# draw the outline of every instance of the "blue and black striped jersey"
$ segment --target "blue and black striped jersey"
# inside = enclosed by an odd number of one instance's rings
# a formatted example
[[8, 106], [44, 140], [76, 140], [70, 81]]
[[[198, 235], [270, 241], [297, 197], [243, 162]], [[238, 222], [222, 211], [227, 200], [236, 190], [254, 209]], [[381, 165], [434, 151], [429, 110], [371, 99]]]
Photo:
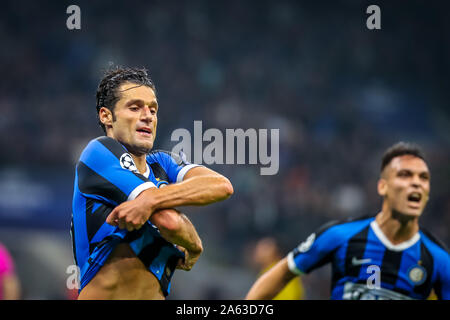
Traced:
[[411, 240], [395, 245], [386, 238], [373, 217], [344, 222], [331, 222], [312, 234], [301, 244], [287, 255], [289, 269], [294, 273], [299, 274], [307, 273], [327, 263], [332, 263], [332, 274], [331, 299], [359, 300], [366, 299], [427, 299], [433, 288], [439, 299], [450, 299], [450, 257], [447, 249], [422, 228]]
[[128, 150], [116, 140], [104, 136], [90, 141], [82, 153], [76, 167], [72, 208], [72, 221], [71, 232], [73, 247], [74, 259], [80, 270], [80, 291], [97, 273], [117, 244], [123, 241], [128, 242], [135, 253], [160, 282], [163, 291], [166, 296], [170, 293], [170, 282], [179, 258], [185, 256], [174, 245], [162, 238], [157, 228], [148, 221], [143, 227], [132, 232], [107, 224], [106, 219], [113, 208], [127, 200], [133, 200], [143, 191], [149, 188], [182, 181], [186, 172], [197, 165], [188, 163], [182, 155], [178, 156], [166, 151], [153, 151], [147, 155], [147, 171], [144, 175], [139, 173]]

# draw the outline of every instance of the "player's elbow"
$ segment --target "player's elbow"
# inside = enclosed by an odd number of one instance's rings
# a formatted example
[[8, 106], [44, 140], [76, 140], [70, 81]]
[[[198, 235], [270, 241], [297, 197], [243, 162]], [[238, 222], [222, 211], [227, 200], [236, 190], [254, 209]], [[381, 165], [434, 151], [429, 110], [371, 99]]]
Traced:
[[223, 193], [223, 198], [226, 199], [230, 197], [234, 192], [233, 186], [232, 185], [230, 181], [226, 177], [222, 176], [221, 175], [220, 183], [220, 187], [222, 195]]
[[174, 209], [163, 209], [157, 211], [153, 213], [150, 220], [159, 230], [164, 230], [171, 233], [177, 233], [181, 228], [181, 222], [182, 224], [181, 218], [178, 212]]
[[198, 237], [197, 237], [194, 242], [193, 247], [191, 251], [192, 251], [196, 254], [200, 255], [203, 251], [203, 245], [201, 239]]

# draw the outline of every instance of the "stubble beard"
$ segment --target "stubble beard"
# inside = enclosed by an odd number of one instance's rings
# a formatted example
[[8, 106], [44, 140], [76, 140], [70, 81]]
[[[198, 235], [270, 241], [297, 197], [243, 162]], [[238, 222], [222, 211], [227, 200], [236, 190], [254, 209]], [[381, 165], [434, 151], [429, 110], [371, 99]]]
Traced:
[[403, 225], [405, 225], [416, 219], [420, 218], [420, 214], [414, 214], [406, 213], [399, 211], [395, 209], [391, 209], [392, 215], [391, 213], [392, 218], [398, 221]]
[[125, 144], [124, 144], [128, 151], [132, 154], [136, 156], [142, 156], [147, 154], [152, 150], [153, 146], [153, 142], [149, 145], [151, 146], [146, 146], [142, 144], [129, 145]]

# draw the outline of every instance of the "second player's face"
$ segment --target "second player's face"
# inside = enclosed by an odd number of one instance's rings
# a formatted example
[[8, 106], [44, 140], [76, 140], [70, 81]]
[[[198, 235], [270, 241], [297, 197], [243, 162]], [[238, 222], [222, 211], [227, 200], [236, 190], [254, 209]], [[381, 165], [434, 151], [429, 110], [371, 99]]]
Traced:
[[114, 110], [115, 120], [112, 124], [112, 136], [126, 146], [129, 151], [137, 155], [148, 153], [152, 148], [156, 135], [158, 106], [156, 97], [153, 89], [147, 86], [139, 86], [133, 83], [128, 82], [121, 85], [119, 89], [121, 96], [120, 100], [116, 104]]
[[424, 209], [429, 198], [430, 186], [430, 174], [427, 165], [422, 159], [409, 155], [404, 155], [393, 159], [389, 165], [385, 169], [386, 171], [383, 176], [384, 196], [390, 208], [400, 213], [411, 216], [420, 216]]

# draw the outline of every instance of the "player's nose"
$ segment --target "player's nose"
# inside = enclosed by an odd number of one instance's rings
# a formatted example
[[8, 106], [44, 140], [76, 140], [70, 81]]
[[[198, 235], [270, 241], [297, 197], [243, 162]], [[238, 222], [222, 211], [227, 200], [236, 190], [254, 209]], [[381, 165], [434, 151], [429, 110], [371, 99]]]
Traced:
[[421, 181], [419, 176], [417, 175], [413, 175], [411, 182], [411, 185], [416, 188], [419, 188], [421, 185]]
[[141, 120], [150, 122], [154, 120], [154, 116], [151, 111], [149, 107], [148, 106], [144, 106], [146, 107], [142, 108], [141, 115]]

